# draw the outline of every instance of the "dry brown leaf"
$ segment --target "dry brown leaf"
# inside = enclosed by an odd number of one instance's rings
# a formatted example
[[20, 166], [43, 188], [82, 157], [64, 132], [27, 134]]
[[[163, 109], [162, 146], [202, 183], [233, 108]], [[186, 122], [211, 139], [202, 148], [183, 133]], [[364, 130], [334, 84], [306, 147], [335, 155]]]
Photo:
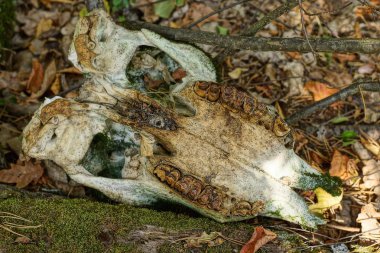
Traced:
[[36, 29], [36, 33], [35, 37], [38, 38], [39, 38], [41, 34], [48, 31], [52, 28], [53, 22], [51, 19], [41, 19], [38, 24]]
[[329, 171], [330, 175], [332, 176], [336, 176], [342, 179], [342, 180], [346, 180], [350, 178], [354, 177], [358, 175], [358, 169], [354, 160], [343, 154], [337, 150], [335, 150], [333, 156], [331, 163], [331, 167]]
[[11, 168], [10, 169], [6, 169], [0, 170], [0, 182], [5, 183], [16, 183], [16, 187], [19, 188], [23, 188], [33, 182], [36, 183], [38, 180], [43, 174], [44, 170], [40, 164], [41, 163], [37, 163], [33, 164], [30, 160], [24, 164], [11, 164]]
[[326, 84], [321, 82], [315, 81], [308, 81], [304, 86], [305, 89], [313, 94], [314, 101], [318, 101], [323, 99], [329, 96], [334, 94], [339, 91], [339, 90], [335, 88], [331, 88]]
[[143, 19], [148, 22], [151, 23], [153, 23], [159, 19], [159, 16], [154, 13], [154, 9], [152, 6], [154, 5], [150, 4], [155, 1], [153, 0], [140, 0], [137, 5], [141, 7], [138, 7], [136, 8], [143, 12]]
[[339, 53], [335, 53], [333, 54], [334, 60], [335, 58], [338, 62], [342, 63], [351, 62], [357, 60], [357, 58], [356, 54], [349, 54]]
[[32, 64], [32, 71], [29, 77], [29, 79], [27, 85], [27, 89], [30, 93], [34, 93], [40, 90], [44, 78], [44, 74], [43, 67], [39, 61], [37, 59], [33, 59]]
[[[203, 17], [213, 12], [213, 9], [206, 5], [202, 3], [192, 3], [189, 8], [183, 20], [183, 26], [189, 25], [191, 23], [202, 18]], [[197, 24], [198, 27], [200, 27], [204, 24], [210, 22], [219, 20], [218, 19], [218, 15], [214, 15]]]
[[375, 16], [377, 15], [376, 11], [373, 7], [367, 6], [357, 6], [354, 10], [356, 17], [360, 18], [365, 21], [373, 21]]
[[300, 52], [286, 52], [287, 56], [288, 55], [293, 59], [294, 59], [298, 60], [302, 58], [302, 56]]
[[60, 92], [61, 88], [61, 74], [56, 74], [55, 80], [54, 81], [50, 88], [51, 92], [55, 95], [56, 95]]
[[269, 230], [264, 229], [262, 226], [258, 226], [260, 227], [256, 227], [254, 232], [251, 238], [243, 247], [240, 252], [241, 253], [254, 253], [264, 245], [270, 241], [276, 238], [277, 236], [276, 234]]
[[54, 58], [48, 65], [46, 68], [42, 84], [40, 88], [37, 92], [32, 93], [31, 98], [38, 98], [40, 97], [49, 89], [55, 78], [57, 70], [56, 69], [56, 64]]
[[380, 217], [380, 213], [375, 210], [374, 206], [370, 203], [362, 207], [361, 212], [358, 216], [357, 221], [359, 223], [361, 223], [361, 232], [363, 233], [362, 237], [364, 238], [373, 239], [380, 239], [380, 225], [378, 221], [376, 219]]

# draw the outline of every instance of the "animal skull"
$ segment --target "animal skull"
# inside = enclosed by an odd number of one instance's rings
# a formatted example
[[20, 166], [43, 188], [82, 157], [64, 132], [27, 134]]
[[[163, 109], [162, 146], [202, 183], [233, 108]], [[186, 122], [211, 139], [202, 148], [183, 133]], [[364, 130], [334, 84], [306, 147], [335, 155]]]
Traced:
[[[74, 36], [69, 58], [77, 68], [91, 76], [80, 90], [80, 96], [74, 100], [57, 97], [46, 101], [38, 110], [24, 131], [23, 150], [28, 157], [52, 160], [63, 168], [74, 181], [103, 192], [112, 199], [136, 205], [151, 205], [163, 199], [185, 205], [204, 215], [221, 222], [241, 220], [260, 215], [279, 218], [311, 227], [322, 224], [323, 220], [312, 215], [303, 199], [290, 188], [309, 189], [323, 186], [337, 190], [338, 182], [331, 178], [325, 178], [294, 153], [290, 128], [271, 107], [262, 104], [248, 94], [233, 87], [217, 84], [215, 70], [209, 58], [201, 51], [189, 45], [171, 42], [148, 30], [130, 31], [116, 25], [103, 10], [95, 10], [79, 21]], [[158, 48], [186, 71], [186, 77], [171, 87], [165, 98], [172, 101], [171, 105], [164, 104], [161, 100], [151, 96], [142, 83], [130, 80], [127, 69], [140, 47]], [[100, 176], [106, 167], [116, 168], [117, 176], [110, 177]], [[179, 105], [186, 107], [191, 113], [182, 113]]]

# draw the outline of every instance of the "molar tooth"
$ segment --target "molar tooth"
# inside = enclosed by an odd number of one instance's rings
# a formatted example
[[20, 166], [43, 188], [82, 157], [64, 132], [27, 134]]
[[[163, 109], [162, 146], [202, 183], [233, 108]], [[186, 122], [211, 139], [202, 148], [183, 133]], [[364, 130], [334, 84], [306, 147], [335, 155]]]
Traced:
[[216, 84], [211, 84], [211, 85], [208, 90], [207, 97], [207, 98], [209, 101], [214, 102], [218, 100], [220, 96], [220, 86]]
[[201, 193], [197, 200], [200, 204], [205, 205], [207, 205], [210, 201], [213, 189], [213, 187], [209, 185], [207, 185]]
[[194, 86], [194, 92], [199, 96], [203, 98], [206, 98], [207, 94], [207, 91], [209, 87], [209, 84], [206, 82], [196, 82]]
[[191, 188], [187, 195], [191, 200], [195, 200], [199, 195], [202, 191], [204, 187], [203, 188], [203, 183], [199, 180], [195, 178], [193, 178], [193, 181], [191, 185]]
[[179, 170], [172, 166], [165, 164], [159, 164], [161, 165], [157, 165], [153, 172], [162, 182], [165, 182], [170, 186], [174, 188], [175, 185], [181, 177], [181, 173]]
[[250, 213], [252, 216], [256, 216], [257, 215], [264, 210], [264, 202], [262, 201], [254, 201], [256, 202], [252, 203], [252, 210], [251, 208]]
[[169, 186], [174, 187], [174, 186], [179, 179], [180, 179], [181, 175], [180, 171], [176, 169], [173, 169], [169, 174], [166, 179], [166, 180], [169, 185]]
[[246, 201], [241, 201], [237, 203], [236, 203], [232, 211], [233, 216], [234, 215], [241, 216], [246, 216], [251, 214], [251, 211], [252, 207], [250, 203]]
[[232, 103], [233, 107], [234, 108], [241, 111], [243, 108], [244, 101], [245, 95], [245, 93], [241, 91], [237, 90], [236, 91], [235, 96], [233, 101], [232, 99]]
[[215, 188], [209, 185], [207, 185], [201, 194], [198, 199], [198, 203], [205, 205], [209, 208], [217, 211], [221, 210], [222, 205], [223, 201], [223, 194], [220, 192]]
[[184, 195], [187, 195], [188, 193], [191, 189], [191, 185], [193, 181], [193, 177], [187, 175], [183, 177], [174, 185], [174, 188]]
[[251, 115], [255, 111], [256, 107], [256, 100], [253, 98], [247, 95], [246, 95], [244, 99], [243, 107], [243, 111], [248, 114]]
[[220, 211], [223, 203], [223, 194], [214, 188], [212, 193], [212, 197], [211, 201], [208, 206], [211, 209], [218, 211]]
[[221, 94], [222, 102], [223, 102], [227, 105], [233, 107], [233, 102], [235, 98], [236, 94], [236, 89], [234, 87], [228, 86], [223, 86], [222, 91], [222, 96]]
[[162, 164], [161, 164], [157, 166], [156, 167], [153, 172], [162, 182], [166, 182], [166, 178], [168, 173], [170, 173], [171, 168], [169, 166]]

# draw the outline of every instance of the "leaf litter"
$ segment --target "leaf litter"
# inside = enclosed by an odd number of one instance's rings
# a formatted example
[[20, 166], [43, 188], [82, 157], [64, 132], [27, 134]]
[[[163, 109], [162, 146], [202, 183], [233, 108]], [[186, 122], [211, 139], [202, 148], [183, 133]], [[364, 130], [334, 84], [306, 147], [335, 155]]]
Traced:
[[[7, 166], [0, 169], [0, 181], [23, 187], [32, 187], [37, 184], [71, 194], [75, 188], [81, 197], [85, 194], [83, 188], [70, 182], [63, 176], [53, 176], [53, 165], [30, 162], [17, 162], [19, 156], [11, 148], [9, 140], [18, 137], [30, 117], [23, 108], [39, 104], [44, 98], [57, 95], [81, 83], [82, 76], [67, 60], [68, 50], [74, 28], [80, 14], [86, 12], [83, 2], [66, 0], [36, 0], [23, 2], [17, 6], [15, 35], [12, 39], [15, 54], [9, 67], [0, 66], [0, 88], [2, 95], [0, 102], [8, 105], [0, 119], [19, 131], [14, 134], [1, 136], [2, 150], [0, 154], [6, 161]], [[336, 103], [307, 119], [300, 121], [296, 129], [296, 152], [320, 171], [340, 178], [345, 182], [343, 196], [334, 197], [318, 189], [312, 192], [305, 192], [301, 194], [310, 200], [311, 208], [317, 209], [330, 225], [342, 226], [347, 230], [360, 227], [362, 233], [379, 241], [378, 214], [380, 207], [380, 184], [379, 145], [380, 129], [376, 133], [366, 130], [366, 124], [378, 125], [380, 117], [379, 94], [363, 92], [363, 96], [353, 96], [344, 101]], [[360, 78], [378, 79], [379, 57], [375, 55], [328, 53], [319, 53], [316, 62], [306, 53], [258, 52], [240, 51], [226, 58], [223, 67], [222, 82], [248, 90], [252, 95], [259, 96], [260, 100], [273, 105], [286, 117], [307, 105], [331, 95], [350, 84], [354, 80]], [[234, 2], [229, 0], [218, 3], [211, 1], [200, 2], [176, 1], [158, 5], [152, 0], [139, 1], [124, 1], [125, 5], [114, 6], [112, 1], [104, 1], [111, 6], [111, 13], [122, 23], [121, 16], [135, 5], [147, 5], [138, 7], [139, 11], [129, 17], [174, 27], [185, 27], [199, 18]], [[376, 38], [380, 37], [380, 20], [374, 18], [374, 9], [359, 2], [334, 15], [328, 13], [312, 16], [305, 15], [305, 26], [310, 36]], [[218, 27], [222, 27], [232, 35], [237, 35], [267, 13], [280, 5], [279, 0], [264, 4], [260, 1], [239, 5], [210, 17], [193, 28], [218, 33]], [[291, 37], [302, 36], [299, 8], [295, 8], [258, 32], [257, 36], [270, 36]], [[338, 9], [344, 1], [318, 1], [302, 4], [310, 13]], [[355, 234], [322, 226], [313, 236], [318, 237], [317, 233], [340, 240]], [[219, 232], [203, 233], [195, 240], [195, 244], [207, 241]], [[256, 248], [254, 241], [265, 233], [260, 229], [256, 228], [248, 248]], [[213, 57], [222, 51], [214, 46], [201, 46]], [[177, 70], [169, 79], [183, 78], [187, 74]], [[76, 97], [76, 90], [65, 93], [65, 97]], [[370, 5], [380, 6], [378, 1], [370, 0]], [[19, 243], [28, 242], [22, 237], [18, 237]], [[307, 242], [311, 247], [316, 245], [312, 240]], [[307, 238], [311, 234], [304, 232], [303, 236]], [[326, 129], [323, 134], [317, 130]], [[45, 176], [44, 168], [49, 172]], [[15, 111], [22, 112], [16, 115]]]

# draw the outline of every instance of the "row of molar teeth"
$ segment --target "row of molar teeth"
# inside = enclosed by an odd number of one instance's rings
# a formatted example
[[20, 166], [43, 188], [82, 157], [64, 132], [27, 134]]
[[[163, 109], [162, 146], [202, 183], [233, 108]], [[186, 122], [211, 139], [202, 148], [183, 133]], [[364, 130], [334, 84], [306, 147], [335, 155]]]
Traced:
[[[223, 209], [224, 202], [228, 197], [216, 188], [210, 185], [205, 185], [201, 180], [189, 175], [182, 175], [179, 169], [169, 164], [161, 163], [155, 167], [153, 173], [163, 182], [167, 184], [178, 192], [185, 196], [189, 199], [207, 207], [212, 210], [226, 212]], [[259, 201], [252, 203], [245, 201], [239, 201], [232, 206], [231, 211], [227, 212], [226, 215], [245, 216], [254, 216], [261, 211], [263, 207], [263, 203]]]

